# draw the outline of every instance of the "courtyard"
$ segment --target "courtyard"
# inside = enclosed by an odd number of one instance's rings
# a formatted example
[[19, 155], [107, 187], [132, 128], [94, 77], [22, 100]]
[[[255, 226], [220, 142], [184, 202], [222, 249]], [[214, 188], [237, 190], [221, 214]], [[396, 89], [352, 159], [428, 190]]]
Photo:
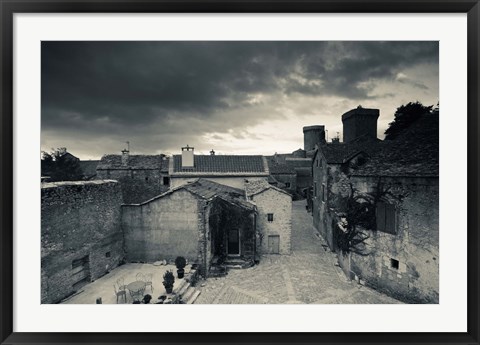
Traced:
[[[193, 303], [200, 304], [368, 304], [396, 304], [401, 302], [369, 288], [347, 279], [337, 264], [336, 254], [329, 251], [328, 247], [320, 236], [313, 229], [311, 215], [306, 212], [305, 200], [293, 201], [292, 234], [292, 255], [263, 255], [258, 265], [244, 269], [230, 269], [227, 276], [199, 281], [194, 290], [196, 295]], [[157, 265], [146, 263], [128, 263], [118, 267], [99, 279], [86, 285], [76, 294], [60, 302], [67, 304], [94, 304], [100, 297], [103, 304], [113, 304], [117, 303], [114, 287], [118, 279], [123, 279], [126, 284], [136, 281], [136, 274], [153, 274], [153, 292], [148, 286], [144, 293], [153, 296], [152, 303], [156, 302], [158, 297], [166, 294], [162, 282], [165, 271], [172, 270], [176, 276], [176, 269], [174, 265]], [[185, 292], [187, 287], [185, 279], [175, 278], [174, 293]], [[133, 303], [132, 297], [127, 293], [127, 303]], [[186, 276], [191, 272], [191, 265], [186, 266]], [[121, 298], [118, 303], [126, 303]]]
[[321, 237], [315, 234], [312, 224], [312, 215], [306, 212], [306, 200], [293, 201], [292, 228], [292, 255], [263, 255], [259, 264], [247, 269], [233, 269], [229, 271], [227, 276], [219, 278], [210, 278], [200, 283], [198, 288], [202, 291], [195, 304], [279, 304], [292, 303], [315, 304], [396, 304], [401, 302], [355, 282], [347, 280], [337, 263], [336, 254], [329, 251], [328, 247]]

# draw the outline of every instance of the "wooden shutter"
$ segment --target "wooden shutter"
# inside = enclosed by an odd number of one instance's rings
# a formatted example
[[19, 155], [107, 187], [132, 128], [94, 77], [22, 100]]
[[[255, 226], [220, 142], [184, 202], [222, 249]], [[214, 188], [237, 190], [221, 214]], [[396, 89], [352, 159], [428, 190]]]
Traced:
[[385, 213], [386, 223], [385, 232], [393, 234], [397, 234], [396, 227], [396, 217], [395, 206], [391, 204], [386, 204]]
[[385, 203], [381, 202], [379, 202], [377, 203], [376, 212], [376, 218], [377, 230], [380, 231], [385, 231], [385, 226], [386, 222], [385, 217]]

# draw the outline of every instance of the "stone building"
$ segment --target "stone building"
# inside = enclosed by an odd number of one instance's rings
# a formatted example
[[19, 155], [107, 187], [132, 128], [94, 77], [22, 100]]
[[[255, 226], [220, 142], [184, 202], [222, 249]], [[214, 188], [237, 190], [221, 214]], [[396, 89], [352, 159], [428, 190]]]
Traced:
[[279, 164], [275, 163], [271, 160], [269, 160], [269, 170], [271, 177], [278, 183], [271, 183], [271, 184], [283, 189], [287, 190], [294, 193], [297, 189], [297, 171], [293, 168], [285, 164]]
[[41, 303], [55, 303], [76, 292], [84, 285], [101, 277], [120, 264], [124, 258], [123, 237], [120, 220], [122, 197], [120, 186], [116, 181], [89, 181], [42, 183], [41, 189]]
[[113, 179], [120, 182], [125, 203], [140, 203], [150, 199], [166, 191], [170, 186], [170, 178], [168, 174], [168, 157], [162, 154], [156, 155], [130, 155], [129, 150], [123, 150], [121, 155], [108, 154], [103, 156], [97, 166], [96, 170], [98, 179]]
[[[325, 239], [332, 250], [338, 252], [339, 263], [347, 274], [363, 283], [404, 301], [414, 303], [438, 303], [438, 261], [439, 200], [438, 189], [438, 114], [425, 114], [394, 140], [386, 141], [379, 141], [371, 135], [376, 124], [370, 123], [370, 130], [360, 131], [348, 130], [349, 125], [357, 126], [359, 122], [355, 118], [355, 110], [349, 113], [349, 121], [344, 121], [344, 133], [351, 132], [354, 137], [349, 137], [348, 143], [336, 143], [321, 145], [315, 154], [312, 166], [314, 183], [313, 210], [314, 226]], [[339, 248], [338, 239], [344, 230], [342, 217], [345, 211], [345, 201], [353, 191], [357, 195], [373, 196], [375, 212], [375, 225], [370, 229], [361, 229], [368, 235], [361, 253], [350, 251], [346, 253]]]
[[235, 188], [204, 179], [198, 179], [173, 188], [165, 193], [139, 205], [122, 205], [122, 227], [124, 231], [127, 260], [132, 261], [152, 262], [161, 259], [172, 259], [180, 255], [200, 265], [203, 275], [207, 276], [212, 262], [217, 262], [220, 257], [223, 261], [228, 257], [234, 257], [253, 264], [255, 256], [256, 236], [255, 229], [256, 207], [245, 199], [245, 190]]
[[257, 209], [257, 219], [256, 223], [258, 236], [257, 245], [257, 252], [260, 254], [291, 254], [292, 212], [292, 196], [285, 191], [269, 184], [263, 181], [254, 181], [245, 184], [247, 198], [253, 202]]
[[200, 178], [204, 178], [215, 182], [243, 190], [245, 181], [268, 180], [269, 172], [268, 164], [265, 157], [258, 155], [217, 155], [213, 152], [209, 155], [194, 155], [194, 147], [187, 147], [182, 148], [182, 155], [173, 155], [169, 165], [169, 175], [171, 179], [171, 187], [173, 188]]

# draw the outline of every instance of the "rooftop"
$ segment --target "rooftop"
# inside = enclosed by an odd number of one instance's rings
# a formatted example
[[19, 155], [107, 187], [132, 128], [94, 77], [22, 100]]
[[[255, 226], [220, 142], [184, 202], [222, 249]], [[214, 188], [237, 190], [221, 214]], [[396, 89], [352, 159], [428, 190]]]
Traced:
[[244, 155], [194, 155], [194, 167], [182, 168], [181, 161], [183, 156], [179, 155], [174, 155], [170, 168], [171, 169], [170, 175], [196, 175], [200, 176], [207, 175], [226, 175], [249, 176], [256, 176], [260, 175], [264, 176], [268, 176], [268, 166], [267, 161], [262, 155], [254, 155], [250, 156]]
[[248, 183], [245, 183], [245, 192], [248, 198], [249, 197], [258, 194], [266, 190], [271, 189], [272, 189], [285, 194], [290, 195], [289, 193], [277, 187], [273, 186], [266, 181], [262, 180], [257, 180], [253, 181], [249, 181]]
[[438, 115], [430, 114], [425, 114], [397, 137], [393, 140], [387, 140], [383, 142], [366, 163], [358, 168], [352, 175], [357, 176], [420, 176], [439, 177], [439, 119]]
[[192, 182], [187, 183], [172, 189], [154, 198], [142, 203], [141, 205], [146, 204], [180, 190], [186, 190], [199, 197], [206, 200], [211, 200], [217, 197], [228, 202], [251, 210], [255, 209], [254, 205], [246, 200], [244, 190], [221, 184], [205, 179], [200, 178]]
[[112, 154], [107, 154], [102, 157], [97, 167], [97, 170], [116, 169], [160, 169], [163, 171], [168, 171], [168, 157], [160, 154], [156, 155], [129, 155], [127, 165], [122, 165], [122, 155]]

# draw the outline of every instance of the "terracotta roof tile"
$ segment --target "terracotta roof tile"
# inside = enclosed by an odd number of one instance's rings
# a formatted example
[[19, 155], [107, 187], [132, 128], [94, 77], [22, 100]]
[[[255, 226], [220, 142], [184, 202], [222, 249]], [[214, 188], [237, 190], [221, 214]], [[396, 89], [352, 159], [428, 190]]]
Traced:
[[255, 156], [235, 155], [194, 155], [194, 167], [188, 168], [182, 168], [181, 163], [181, 155], [173, 155], [173, 174], [186, 174], [201, 175], [204, 173], [211, 173], [232, 174], [241, 175], [246, 173], [249, 174], [258, 174], [267, 175], [268, 166], [264, 157], [259, 155]]

